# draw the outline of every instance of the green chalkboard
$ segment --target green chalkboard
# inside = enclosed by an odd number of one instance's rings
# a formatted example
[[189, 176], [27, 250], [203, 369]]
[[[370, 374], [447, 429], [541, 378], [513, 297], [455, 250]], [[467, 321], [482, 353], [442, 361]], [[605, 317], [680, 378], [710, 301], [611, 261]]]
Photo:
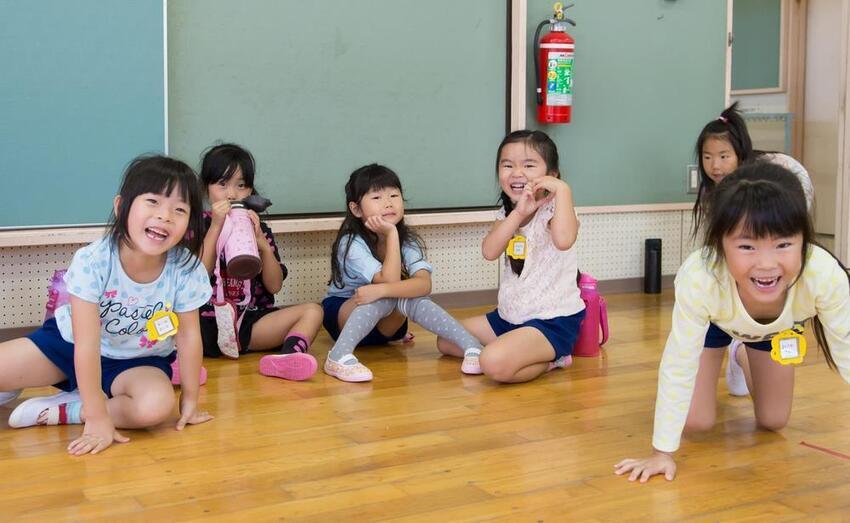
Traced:
[[781, 44], [781, 16], [782, 0], [735, 0], [733, 6], [733, 30], [734, 38], [732, 48], [732, 90], [769, 89], [781, 88], [780, 70]]
[[[611, 0], [604, 2], [579, 1], [568, 13], [578, 24], [568, 30], [575, 38], [574, 91], [572, 121], [569, 125], [539, 125], [535, 119], [536, 106], [531, 87], [528, 94], [528, 126], [545, 130], [558, 145], [562, 167], [578, 205], [614, 205], [689, 202], [694, 198], [686, 193], [686, 165], [694, 163], [693, 148], [700, 129], [722, 111], [724, 103], [726, 20], [725, 2], [707, 1], [682, 1], [636, 2], [632, 0]], [[530, 41], [537, 23], [551, 14], [551, 2], [547, 0], [529, 0], [528, 35]], [[531, 53], [529, 49], [528, 86], [534, 86]]]
[[198, 165], [200, 151], [219, 140], [238, 142], [251, 150], [257, 161], [256, 187], [276, 203], [269, 211], [278, 214], [340, 212], [345, 209], [343, 188], [350, 172], [372, 161], [388, 165], [400, 175], [410, 209], [486, 206], [495, 204], [494, 152], [506, 129], [507, 71], [507, 3], [500, 0], [372, 0], [368, 2], [307, 2], [300, 0], [211, 0], [207, 1], [173, 0], [168, 2], [169, 59], [169, 140], [171, 153]]
[[105, 223], [108, 218], [123, 170], [133, 157], [145, 153], [165, 151], [163, 2], [159, 0], [116, 2], [101, 0], [0, 0], [0, 158], [0, 168], [5, 197], [0, 210], [0, 227], [48, 226]]

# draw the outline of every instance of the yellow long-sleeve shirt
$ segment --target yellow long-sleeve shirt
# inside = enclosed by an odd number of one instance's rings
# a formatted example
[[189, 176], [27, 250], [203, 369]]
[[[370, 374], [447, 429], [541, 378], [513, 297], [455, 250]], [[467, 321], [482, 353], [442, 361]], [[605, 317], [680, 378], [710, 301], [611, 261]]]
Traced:
[[661, 451], [672, 452], [678, 449], [692, 396], [701, 353], [709, 324], [713, 323], [734, 338], [744, 341], [768, 341], [776, 334], [817, 315], [822, 323], [833, 358], [843, 379], [850, 384], [850, 287], [847, 276], [835, 259], [826, 251], [816, 246], [810, 246], [806, 264], [799, 279], [788, 291], [785, 305], [780, 316], [771, 323], [763, 324], [751, 318], [741, 302], [735, 282], [722, 260], [713, 268], [707, 265], [705, 250], [698, 250], [691, 254], [681, 266], [675, 280], [675, 301], [672, 320], [672, 328], [665, 347], [660, 366], [654, 425], [653, 447]]

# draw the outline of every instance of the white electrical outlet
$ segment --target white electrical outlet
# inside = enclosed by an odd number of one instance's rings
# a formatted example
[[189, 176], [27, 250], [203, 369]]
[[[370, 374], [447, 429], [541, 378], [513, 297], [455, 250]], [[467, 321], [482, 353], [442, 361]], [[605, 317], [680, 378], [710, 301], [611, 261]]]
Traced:
[[698, 193], [700, 176], [698, 168], [696, 165], [686, 165], [687, 181], [687, 194], [694, 194]]

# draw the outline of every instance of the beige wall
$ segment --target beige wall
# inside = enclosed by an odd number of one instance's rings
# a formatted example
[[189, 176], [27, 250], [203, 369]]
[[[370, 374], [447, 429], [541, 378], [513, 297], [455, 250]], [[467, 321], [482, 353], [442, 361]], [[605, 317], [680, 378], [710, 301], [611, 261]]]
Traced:
[[812, 179], [816, 196], [816, 212], [815, 221], [817, 233], [834, 235], [836, 180], [838, 169], [838, 125], [840, 78], [840, 65], [842, 10], [842, 0], [808, 0], [808, 24], [806, 49], [805, 114], [804, 126], [803, 161]]

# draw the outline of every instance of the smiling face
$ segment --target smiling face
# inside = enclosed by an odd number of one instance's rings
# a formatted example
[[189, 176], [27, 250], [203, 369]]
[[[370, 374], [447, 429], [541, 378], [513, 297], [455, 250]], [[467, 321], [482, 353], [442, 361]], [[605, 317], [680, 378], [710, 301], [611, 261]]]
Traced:
[[392, 224], [397, 225], [404, 218], [404, 204], [401, 190], [396, 187], [386, 187], [379, 189], [370, 189], [360, 200], [359, 204], [352, 203], [348, 204], [353, 215], [364, 221], [373, 216], [380, 216]]
[[724, 178], [736, 170], [739, 164], [739, 160], [734, 148], [730, 142], [724, 138], [710, 137], [705, 140], [702, 149], [701, 160], [704, 171], [715, 184], [720, 182]]
[[[145, 193], [138, 196], [134, 199], [130, 207], [127, 219], [127, 231], [134, 252], [150, 256], [160, 256], [179, 243], [184, 237], [188, 228], [190, 213], [190, 205], [183, 200], [179, 190], [175, 187], [169, 195], [153, 193]], [[121, 197], [117, 196], [115, 202], [116, 214], [120, 205]]]
[[740, 225], [723, 238], [723, 254], [729, 271], [736, 282], [741, 301], [752, 315], [751, 307], [758, 310], [773, 309], [781, 309], [784, 305], [787, 289], [794, 283], [801, 271], [802, 265], [803, 235], [799, 233], [788, 237], [771, 237], [755, 238]]
[[501, 151], [498, 162], [498, 177], [500, 186], [503, 192], [508, 195], [512, 202], [516, 203], [520, 197], [526, 184], [548, 174], [546, 164], [542, 156], [536, 151], [523, 142], [515, 142], [504, 145]]
[[234, 201], [243, 200], [252, 194], [253, 190], [245, 183], [242, 171], [240, 167], [236, 167], [236, 170], [230, 178], [225, 179], [223, 178], [207, 186], [207, 190], [208, 198], [211, 204], [223, 200]]

